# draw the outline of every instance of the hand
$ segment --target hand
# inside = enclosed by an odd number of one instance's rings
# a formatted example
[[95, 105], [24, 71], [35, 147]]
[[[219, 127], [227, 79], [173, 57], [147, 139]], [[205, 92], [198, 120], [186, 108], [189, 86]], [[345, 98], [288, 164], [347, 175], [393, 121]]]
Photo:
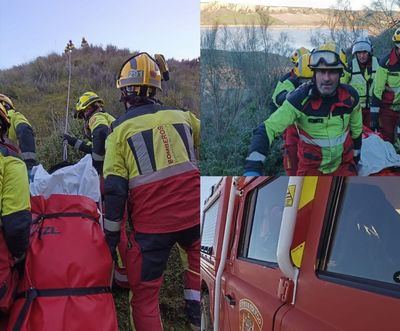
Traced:
[[379, 129], [379, 113], [377, 112], [372, 112], [372, 107], [371, 109], [371, 114], [370, 112], [371, 118], [371, 130], [373, 130], [374, 131]]
[[78, 139], [77, 138], [72, 136], [68, 134], [63, 134], [62, 138], [67, 141], [69, 145], [74, 146]]
[[117, 261], [117, 256], [116, 249], [120, 240], [120, 231], [115, 232], [107, 231], [109, 230], [104, 230], [105, 232], [106, 239], [112, 258], [115, 261]]
[[354, 153], [353, 156], [354, 161], [357, 166], [360, 160], [361, 154], [360, 152], [362, 152], [358, 149], [356, 150], [354, 150], [353, 153]]

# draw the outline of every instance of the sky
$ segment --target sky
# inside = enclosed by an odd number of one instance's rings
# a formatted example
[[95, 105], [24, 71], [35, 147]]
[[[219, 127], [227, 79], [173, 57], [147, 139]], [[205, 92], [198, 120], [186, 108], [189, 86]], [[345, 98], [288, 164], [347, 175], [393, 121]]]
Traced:
[[136, 50], [145, 51], [151, 54], [158, 53], [164, 54], [166, 58], [185, 59], [192, 59], [200, 56], [200, 0], [156, 0], [150, 1], [128, 0], [122, 1], [112, 0], [0, 0], [0, 7], [2, 11], [0, 22], [0, 69], [4, 69], [31, 61], [40, 56], [45, 56], [53, 52], [61, 54], [70, 38], [76, 46], [80, 46], [82, 37], [86, 38], [90, 44], [106, 46], [111, 43], [119, 48], [128, 48], [132, 51]]
[[[316, 1], [306, 0], [222, 0], [218, 0], [215, 2], [229, 3], [237, 3], [253, 5], [253, 4], [258, 5], [278, 6], [293, 7], [303, 7], [324, 8], [329, 8], [335, 4], [337, 0], [320, 0]], [[365, 5], [370, 3], [370, 0], [351, 0], [352, 9], [362, 9]], [[201, 0], [201, 2], [214, 2], [216, 1], [211, 1]]]

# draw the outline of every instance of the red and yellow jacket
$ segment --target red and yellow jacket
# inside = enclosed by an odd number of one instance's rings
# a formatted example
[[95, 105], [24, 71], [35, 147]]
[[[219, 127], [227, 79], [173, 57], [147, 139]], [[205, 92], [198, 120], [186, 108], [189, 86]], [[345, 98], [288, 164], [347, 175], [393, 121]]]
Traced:
[[126, 201], [128, 198], [128, 209], [135, 231], [146, 233], [165, 233], [183, 230], [199, 224], [199, 173], [195, 150], [199, 147], [200, 137], [200, 122], [191, 112], [152, 103], [129, 108], [125, 114], [113, 123], [111, 132], [106, 141], [106, 151], [104, 165], [105, 189], [105, 207], [106, 213], [105, 230], [113, 232], [119, 231]]

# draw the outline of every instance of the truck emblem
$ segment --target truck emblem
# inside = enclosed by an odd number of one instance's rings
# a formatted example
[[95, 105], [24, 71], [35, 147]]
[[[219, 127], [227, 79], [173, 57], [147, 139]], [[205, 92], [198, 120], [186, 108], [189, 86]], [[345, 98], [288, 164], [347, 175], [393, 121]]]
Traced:
[[241, 299], [239, 303], [239, 315], [240, 331], [261, 331], [263, 324], [263, 318], [255, 304], [248, 299]]

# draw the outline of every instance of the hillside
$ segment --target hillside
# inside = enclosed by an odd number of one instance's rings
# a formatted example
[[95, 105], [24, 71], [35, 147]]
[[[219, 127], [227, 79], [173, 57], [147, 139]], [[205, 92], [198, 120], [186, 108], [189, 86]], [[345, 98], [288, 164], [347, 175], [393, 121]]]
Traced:
[[[61, 141], [57, 138], [64, 130], [68, 80], [68, 73], [67, 56], [53, 53], [47, 56], [41, 57], [27, 64], [16, 66], [10, 69], [0, 71], [0, 92], [12, 97], [18, 110], [24, 114], [32, 124], [36, 135], [39, 157], [46, 166], [61, 160]], [[72, 114], [76, 101], [81, 94], [89, 90], [96, 92], [99, 96], [105, 100], [105, 109], [115, 116], [118, 116], [124, 112], [123, 104], [119, 102], [119, 91], [116, 87], [116, 78], [122, 63], [132, 55], [127, 49], [118, 49], [114, 46], [109, 45], [104, 49], [100, 47], [90, 47], [83, 49], [75, 49], [72, 53], [72, 73], [70, 107], [70, 123], [72, 132], [78, 135], [81, 133], [81, 122], [73, 119]], [[173, 59], [168, 60], [171, 79], [163, 85], [164, 93], [158, 93], [158, 97], [163, 103], [173, 106], [182, 107], [190, 110], [199, 116], [199, 59], [178, 61]]]
[[259, 5], [238, 4], [220, 3], [201, 3], [201, 27], [214, 26], [216, 22], [223, 25], [257, 25], [259, 21], [257, 12], [260, 10], [264, 10], [268, 9], [271, 19], [270, 23], [272, 27], [294, 26], [313, 27], [319, 27], [324, 25], [323, 22], [326, 22], [331, 10], [329, 9], [308, 8], [294, 7], [270, 7]]
[[[329, 9], [302, 7], [293, 7], [258, 5], [252, 5], [244, 3], [240, 4], [233, 4], [228, 1], [225, 3], [219, 3], [213, 2], [201, 3], [201, 27], [209, 27], [217, 25], [239, 26], [237, 25], [257, 25], [261, 24], [258, 13], [264, 13], [268, 12], [269, 16], [268, 25], [272, 28], [297, 27], [298, 28], [311, 28], [332, 27], [332, 17], [337, 15], [347, 18], [358, 17], [363, 19], [358, 28], [371, 29], [371, 24], [376, 24], [388, 27], [394, 22], [387, 21], [393, 19], [398, 21], [400, 18], [400, 12], [394, 8], [391, 13], [391, 17], [385, 16], [386, 14], [382, 12], [379, 6], [374, 10], [369, 9], [357, 10], [351, 10], [350, 6], [347, 9], [345, 1], [339, 4], [333, 1]], [[336, 28], [347, 24], [343, 21], [339, 20], [335, 23]], [[382, 30], [372, 31], [376, 34], [383, 32]]]

